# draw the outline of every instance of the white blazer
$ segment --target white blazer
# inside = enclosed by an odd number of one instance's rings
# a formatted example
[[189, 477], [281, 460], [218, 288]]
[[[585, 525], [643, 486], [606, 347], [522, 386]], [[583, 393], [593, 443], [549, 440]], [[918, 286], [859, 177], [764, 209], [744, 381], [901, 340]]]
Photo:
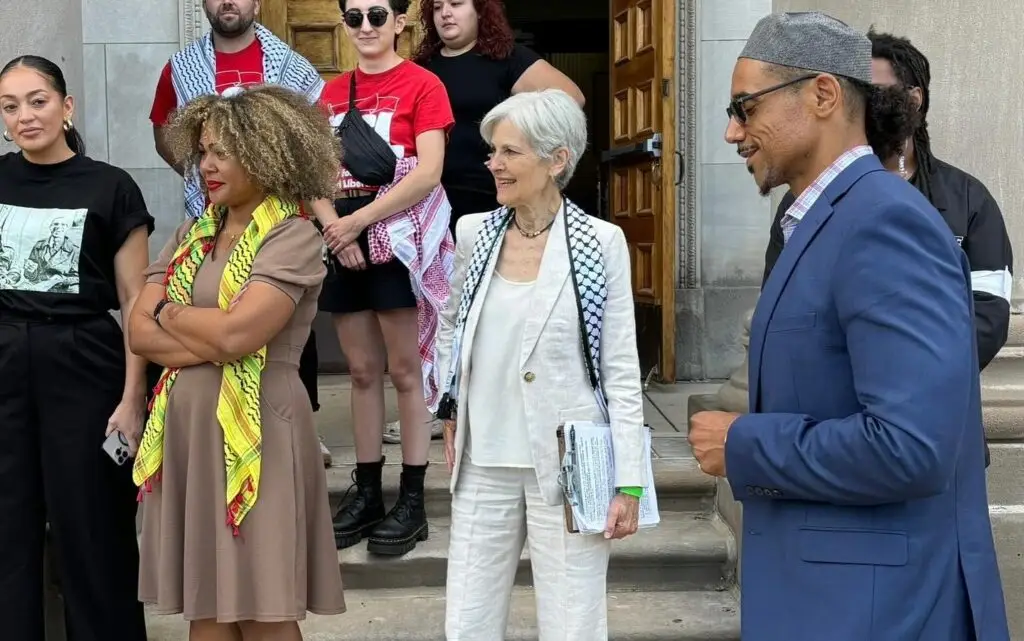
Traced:
[[[519, 368], [530, 446], [541, 493], [547, 505], [558, 505], [563, 498], [558, 481], [560, 467], [556, 435], [558, 425], [570, 420], [604, 421], [590, 384], [582, 351], [577, 305], [571, 278], [563, 209], [556, 217], [545, 248], [522, 337], [519, 362], [506, 365]], [[591, 217], [602, 249], [608, 294], [604, 315], [600, 373], [607, 399], [612, 428], [616, 487], [645, 486], [643, 400], [637, 348], [630, 259], [625, 237], [619, 226]], [[442, 385], [447, 383], [457, 313], [474, 244], [487, 213], [465, 215], [457, 221], [455, 266], [448, 305], [441, 317], [437, 343]], [[499, 245], [486, 269], [466, 321], [461, 350], [455, 459], [450, 491], [455, 491], [466, 439], [468, 382], [473, 370], [473, 345], [480, 314], [497, 260]], [[499, 412], [502, 399], [494, 399], [493, 405]]]

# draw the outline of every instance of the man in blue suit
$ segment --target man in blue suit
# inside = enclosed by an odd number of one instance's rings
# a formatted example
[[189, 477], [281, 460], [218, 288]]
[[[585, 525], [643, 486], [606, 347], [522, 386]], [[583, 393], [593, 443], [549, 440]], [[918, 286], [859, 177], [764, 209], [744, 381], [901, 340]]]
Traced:
[[726, 141], [737, 146], [763, 195], [784, 184], [799, 196], [783, 219], [785, 246], [764, 288], [753, 318], [750, 343], [750, 415], [703, 411], [691, 418], [690, 441], [703, 472], [727, 478], [743, 507], [742, 637], [744, 641], [1010, 641], [987, 507], [978, 369], [968, 262], [939, 214], [913, 186], [885, 169], [867, 145], [865, 126], [871, 115], [871, 42], [848, 26], [820, 13], [773, 14], [759, 21], [734, 68]]

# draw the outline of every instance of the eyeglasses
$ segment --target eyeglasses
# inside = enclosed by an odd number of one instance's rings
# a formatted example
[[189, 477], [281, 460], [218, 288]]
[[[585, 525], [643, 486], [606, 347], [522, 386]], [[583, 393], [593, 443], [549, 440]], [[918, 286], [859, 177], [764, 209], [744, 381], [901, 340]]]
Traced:
[[730, 119], [734, 118], [741, 124], [745, 124], [748, 116], [744, 105], [749, 101], [766, 95], [776, 91], [816, 77], [820, 74], [815, 73], [805, 75], [767, 88], [751, 94], [738, 97], [731, 100], [726, 110], [727, 115]]
[[[379, 6], [374, 6], [369, 9], [365, 15], [372, 27], [379, 28], [383, 26], [387, 21], [390, 12], [386, 8]], [[344, 12], [343, 18], [345, 23], [349, 28], [356, 29], [362, 26], [364, 18], [364, 13], [358, 9], [349, 9]]]

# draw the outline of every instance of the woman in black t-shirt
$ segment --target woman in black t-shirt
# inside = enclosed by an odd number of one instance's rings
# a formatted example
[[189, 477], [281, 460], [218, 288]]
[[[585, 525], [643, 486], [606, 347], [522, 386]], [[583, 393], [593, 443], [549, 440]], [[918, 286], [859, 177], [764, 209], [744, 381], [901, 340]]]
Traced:
[[102, 448], [109, 434], [134, 453], [145, 415], [144, 361], [126, 350], [123, 332], [109, 312], [119, 309], [127, 313], [141, 289], [153, 222], [138, 187], [125, 171], [85, 157], [82, 141], [73, 124], [74, 104], [60, 69], [47, 59], [23, 55], [0, 69], [0, 111], [5, 139], [22, 150], [0, 156], [0, 511], [0, 614], [6, 641], [33, 641], [43, 637], [43, 556], [45, 523], [49, 523], [66, 610], [68, 638], [146, 641], [144, 613], [137, 597], [139, 561], [135, 527], [136, 495], [130, 464], [118, 464]]
[[451, 229], [454, 236], [458, 218], [466, 214], [492, 210], [498, 207], [493, 176], [484, 166], [490, 150], [478, 131], [480, 123], [486, 113], [513, 94], [555, 88], [565, 91], [582, 106], [585, 98], [574, 82], [531, 50], [514, 42], [514, 36], [500, 0], [420, 0], [420, 16], [425, 35], [414, 60], [437, 75], [445, 86], [454, 112], [455, 124], [450, 134], [445, 156], [442, 183], [452, 207]]

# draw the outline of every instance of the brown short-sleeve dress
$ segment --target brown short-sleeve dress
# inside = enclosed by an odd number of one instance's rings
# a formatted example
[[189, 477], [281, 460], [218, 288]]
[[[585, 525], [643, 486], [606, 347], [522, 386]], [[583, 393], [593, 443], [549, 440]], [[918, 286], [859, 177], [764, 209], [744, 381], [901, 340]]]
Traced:
[[[188, 620], [280, 622], [302, 620], [308, 610], [318, 614], [341, 614], [345, 607], [322, 460], [312, 410], [298, 374], [298, 363], [314, 317], [325, 269], [321, 260], [321, 241], [311, 221], [293, 217], [277, 225], [264, 240], [254, 261], [251, 280], [275, 285], [294, 300], [297, 308], [288, 324], [268, 345], [267, 361], [262, 377], [262, 467], [258, 498], [235, 538], [227, 525], [223, 433], [215, 414], [223, 370], [211, 363], [182, 369], [171, 391], [167, 410], [162, 477], [144, 497], [139, 597], [161, 614], [182, 614]], [[194, 282], [193, 303], [198, 307], [216, 307], [220, 280], [229, 252], [207, 255]], [[160, 284], [172, 254], [190, 227], [190, 222], [182, 226], [147, 271], [147, 282]]]

